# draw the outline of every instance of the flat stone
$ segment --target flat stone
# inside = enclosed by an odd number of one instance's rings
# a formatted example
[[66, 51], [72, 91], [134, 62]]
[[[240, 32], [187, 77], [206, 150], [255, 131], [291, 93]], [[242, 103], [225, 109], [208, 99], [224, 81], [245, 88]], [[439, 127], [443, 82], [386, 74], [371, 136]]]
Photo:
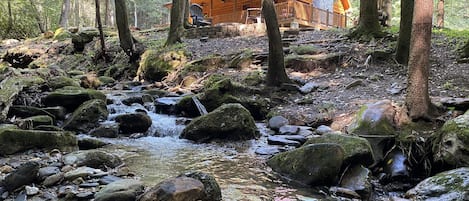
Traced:
[[100, 185], [100, 184], [96, 182], [91, 182], [93, 183], [83, 183], [78, 186], [82, 188], [87, 188], [96, 187]]
[[269, 128], [273, 130], [277, 131], [283, 126], [288, 124], [288, 119], [284, 118], [286, 117], [279, 116], [275, 116], [270, 119], [269, 118], [268, 127]]
[[281, 136], [269, 136], [267, 140], [269, 145], [286, 145], [298, 147], [301, 146], [301, 143], [297, 141], [289, 140]]
[[51, 175], [56, 174], [60, 172], [60, 169], [57, 167], [52, 166], [49, 166], [41, 168], [39, 170], [39, 178], [42, 178], [43, 179]]
[[64, 173], [60, 172], [59, 173], [46, 177], [44, 181], [43, 180], [43, 185], [47, 187], [55, 185], [57, 183], [58, 183], [64, 179]]
[[103, 170], [87, 167], [80, 167], [76, 169], [68, 172], [64, 174], [65, 179], [71, 181], [75, 179], [80, 177], [84, 178], [89, 177], [97, 173], [101, 173], [102, 171]]
[[260, 147], [255, 150], [255, 153], [261, 155], [273, 155], [279, 153], [280, 151], [278, 147]]
[[122, 178], [116, 176], [110, 175], [106, 175], [108, 176], [102, 176], [104, 177], [100, 178], [98, 182], [103, 185], [106, 185], [111, 183], [122, 179]]
[[26, 194], [27, 195], [29, 196], [38, 194], [39, 192], [39, 188], [30, 186], [25, 186]]

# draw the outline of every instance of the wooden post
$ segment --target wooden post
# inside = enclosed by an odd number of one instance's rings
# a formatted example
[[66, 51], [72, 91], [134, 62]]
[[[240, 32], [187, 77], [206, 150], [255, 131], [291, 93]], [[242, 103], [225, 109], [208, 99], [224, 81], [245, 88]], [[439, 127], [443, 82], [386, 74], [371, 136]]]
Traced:
[[327, 12], [326, 17], [326, 27], [329, 27], [329, 16], [330, 18], [329, 14], [329, 10], [326, 10], [326, 14]]

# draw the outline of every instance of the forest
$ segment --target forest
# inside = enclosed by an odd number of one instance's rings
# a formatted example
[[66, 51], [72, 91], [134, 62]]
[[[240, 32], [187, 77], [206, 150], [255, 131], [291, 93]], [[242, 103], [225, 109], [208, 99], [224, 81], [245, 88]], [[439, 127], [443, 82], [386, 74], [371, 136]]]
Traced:
[[469, 3], [455, 0], [1, 0], [0, 5], [0, 200], [123, 201], [228, 201], [395, 200], [469, 200]]

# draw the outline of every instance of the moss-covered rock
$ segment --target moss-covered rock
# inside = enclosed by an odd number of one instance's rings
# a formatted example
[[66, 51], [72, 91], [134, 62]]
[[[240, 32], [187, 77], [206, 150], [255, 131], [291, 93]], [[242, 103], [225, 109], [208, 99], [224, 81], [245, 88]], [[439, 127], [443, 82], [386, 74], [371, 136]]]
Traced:
[[103, 151], [95, 150], [87, 150], [85, 151], [76, 151], [71, 153], [64, 156], [63, 160], [66, 165], [86, 166], [94, 168], [99, 168], [104, 169], [109, 168], [113, 168], [117, 167], [123, 163], [121, 159], [116, 155], [108, 153]]
[[53, 77], [47, 81], [50, 88], [54, 90], [68, 86], [80, 87], [80, 85], [78, 81], [68, 77], [62, 76], [56, 76], [58, 77]]
[[434, 176], [428, 178], [424, 180], [418, 184], [413, 188], [406, 192], [406, 197], [412, 200], [446, 200], [450, 201], [468, 200], [469, 196], [469, 167], [464, 167], [440, 173]]
[[100, 121], [107, 119], [109, 113], [107, 110], [106, 103], [102, 100], [98, 99], [94, 99], [85, 102], [77, 109], [73, 112], [73, 114], [64, 122], [63, 129], [77, 131], [86, 133], [98, 126]]
[[239, 104], [226, 104], [205, 115], [194, 119], [183, 131], [180, 137], [183, 138], [193, 140], [199, 142], [208, 142], [215, 139], [234, 140], [245, 140], [257, 138], [260, 135], [253, 119], [248, 110]]
[[446, 122], [441, 129], [433, 145], [434, 159], [442, 162], [453, 167], [458, 167], [469, 166], [469, 110], [466, 113]]
[[353, 123], [349, 127], [347, 132], [358, 135], [393, 135], [397, 132], [395, 131], [394, 118], [396, 112], [390, 100], [385, 100], [363, 106], [362, 107], [357, 114], [355, 119]]
[[80, 52], [84, 50], [85, 45], [90, 42], [93, 41], [93, 38], [99, 36], [99, 31], [95, 28], [85, 28], [79, 32], [75, 34], [71, 34], [72, 41], [75, 50]]
[[143, 133], [147, 132], [147, 131], [150, 127], [152, 125], [152, 121], [150, 117], [146, 113], [140, 112], [136, 112], [138, 113], [123, 114], [116, 117], [115, 119], [119, 124], [119, 131], [124, 134]]
[[21, 121], [30, 121], [32, 123], [33, 127], [41, 126], [42, 125], [52, 125], [54, 124], [54, 120], [51, 116], [45, 115], [37, 115], [39, 116], [34, 116], [26, 118]]
[[30, 106], [16, 105], [12, 105], [14, 106], [11, 106], [8, 112], [8, 117], [13, 117], [13, 116], [22, 118], [26, 118], [39, 115], [47, 115], [53, 118], [56, 116], [47, 111], [41, 108]]
[[61, 41], [65, 40], [69, 38], [71, 38], [71, 34], [67, 29], [60, 27], [62, 28], [58, 28], [54, 33], [53, 40], [56, 40]]
[[98, 80], [104, 85], [110, 85], [114, 84], [116, 80], [114, 78], [106, 76], [101, 76], [97, 78], [99, 79]]
[[300, 147], [300, 148], [278, 154], [269, 159], [267, 163], [273, 170], [282, 174], [303, 184], [315, 186], [326, 185], [333, 185], [337, 181], [343, 161], [344, 153], [342, 147], [336, 144], [326, 143], [320, 144], [312, 144]]
[[326, 51], [322, 49], [321, 49], [316, 46], [312, 45], [300, 45], [298, 46], [294, 46], [290, 48], [291, 52], [292, 52], [298, 55], [312, 55], [322, 53]]
[[253, 57], [253, 53], [252, 51], [248, 49], [236, 54], [233, 56], [228, 64], [228, 67], [232, 68], [241, 69], [245, 69], [249, 68], [252, 63]]
[[106, 102], [106, 96], [101, 92], [96, 90], [90, 89], [86, 89], [78, 87], [64, 87], [53, 92], [47, 95], [42, 101], [45, 105], [49, 107], [54, 106], [61, 106], [65, 107], [69, 111], [73, 111], [86, 101], [94, 99], [98, 99]]
[[70, 132], [44, 131], [31, 130], [9, 129], [0, 129], [0, 155], [11, 154], [30, 149], [35, 148], [58, 149], [62, 151], [73, 151], [78, 149], [76, 136]]
[[161, 81], [162, 78], [168, 75], [171, 70], [175, 69], [180, 66], [181, 66], [186, 62], [186, 58], [183, 51], [175, 51], [163, 52], [155, 50], [147, 50], [142, 54], [140, 63], [139, 67], [137, 71], [137, 80], [156, 81]]
[[352, 164], [356, 164], [371, 165], [373, 162], [373, 157], [372, 150], [370, 144], [366, 139], [358, 137], [341, 134], [332, 133], [328, 133], [318, 137], [311, 138], [302, 146], [306, 146], [310, 144], [328, 143], [332, 143], [340, 145], [344, 150], [344, 164], [347, 165]]

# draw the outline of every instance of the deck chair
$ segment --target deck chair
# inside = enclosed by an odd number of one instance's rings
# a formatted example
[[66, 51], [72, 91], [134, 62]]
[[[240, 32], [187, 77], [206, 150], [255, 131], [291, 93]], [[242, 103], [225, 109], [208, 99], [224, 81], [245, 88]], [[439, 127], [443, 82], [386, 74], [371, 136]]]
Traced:
[[192, 19], [192, 21], [193, 25], [200, 26], [212, 25], [211, 24], [211, 22], [206, 20], [205, 21], [204, 15], [202, 11], [202, 7], [198, 4], [193, 3], [190, 7], [190, 16]]

